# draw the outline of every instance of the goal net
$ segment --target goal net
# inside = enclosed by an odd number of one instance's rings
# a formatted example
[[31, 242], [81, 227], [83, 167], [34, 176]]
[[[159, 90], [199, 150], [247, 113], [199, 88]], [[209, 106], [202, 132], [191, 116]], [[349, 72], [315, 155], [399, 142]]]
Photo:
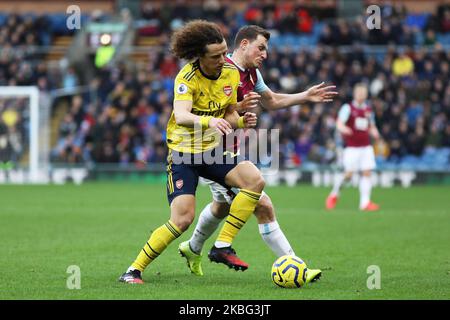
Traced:
[[50, 106], [36, 87], [0, 86], [0, 184], [5, 183], [47, 183], [49, 179], [49, 112]]

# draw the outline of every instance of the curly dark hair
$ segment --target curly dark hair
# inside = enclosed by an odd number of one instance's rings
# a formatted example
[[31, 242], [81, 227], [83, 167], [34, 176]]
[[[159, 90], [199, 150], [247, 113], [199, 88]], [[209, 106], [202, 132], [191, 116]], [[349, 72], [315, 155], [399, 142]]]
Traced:
[[203, 20], [194, 20], [189, 22], [181, 28], [174, 32], [171, 41], [171, 51], [177, 58], [191, 60], [198, 57], [202, 57], [206, 52], [206, 46], [210, 44], [221, 43], [224, 41], [224, 37], [218, 25], [214, 23]]

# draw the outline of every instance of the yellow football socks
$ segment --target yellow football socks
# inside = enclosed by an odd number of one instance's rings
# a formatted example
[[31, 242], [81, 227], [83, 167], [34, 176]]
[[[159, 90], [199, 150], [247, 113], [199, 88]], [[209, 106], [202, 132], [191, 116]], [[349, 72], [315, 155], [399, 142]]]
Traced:
[[254, 211], [257, 204], [261, 195], [260, 193], [256, 193], [245, 189], [241, 189], [234, 199], [231, 205], [229, 214], [216, 241], [224, 242], [231, 244], [233, 240], [239, 231], [244, 225]]
[[136, 259], [133, 263], [132, 267], [142, 272], [143, 272], [146, 267], [164, 251], [171, 242], [181, 235], [181, 231], [174, 223], [169, 220], [168, 222], [161, 226], [153, 232]]

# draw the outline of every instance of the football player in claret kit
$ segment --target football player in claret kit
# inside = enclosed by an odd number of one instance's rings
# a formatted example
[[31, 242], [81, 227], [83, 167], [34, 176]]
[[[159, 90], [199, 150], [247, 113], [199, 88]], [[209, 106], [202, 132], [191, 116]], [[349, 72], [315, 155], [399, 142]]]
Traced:
[[[226, 42], [217, 24], [201, 20], [194, 20], [177, 30], [172, 37], [172, 52], [179, 58], [191, 61], [181, 69], [175, 80], [173, 111], [167, 126], [167, 142], [169, 150], [167, 162], [167, 193], [170, 206], [170, 218], [166, 223], [155, 229], [135, 260], [118, 281], [129, 283], [143, 283], [142, 274], [146, 267], [164, 251], [170, 243], [182, 234], [194, 220], [195, 212], [195, 195], [199, 176], [215, 181], [228, 188], [235, 187], [240, 190], [231, 204], [230, 212], [236, 219], [235, 225], [243, 224], [253, 212], [263, 190], [265, 183], [259, 170], [252, 162], [244, 161], [238, 163], [223, 153], [223, 149], [219, 148], [222, 136], [232, 132], [232, 128], [247, 128], [254, 127], [257, 121], [255, 113], [247, 112], [241, 117], [236, 111], [237, 95], [239, 76], [238, 69], [224, 60], [228, 50]], [[234, 238], [239, 230], [233, 227], [226, 231], [226, 240]], [[217, 151], [220, 160], [213, 163], [206, 162], [206, 157], [216, 159]], [[231, 247], [226, 250], [232, 251]]]
[[325, 206], [329, 210], [334, 209], [339, 199], [339, 192], [343, 184], [349, 181], [354, 173], [361, 172], [359, 183], [359, 190], [360, 194], [359, 209], [363, 211], [378, 211], [380, 206], [371, 201], [371, 191], [372, 187], [371, 176], [371, 172], [375, 169], [376, 165], [374, 152], [370, 138], [379, 139], [380, 135], [375, 123], [374, 115], [371, 107], [366, 101], [368, 94], [368, 89], [365, 84], [359, 83], [354, 86], [353, 93], [353, 102], [343, 105], [339, 111], [336, 128], [341, 134], [345, 145], [342, 160], [344, 168], [344, 175], [336, 179], [332, 190], [326, 200]]
[[[232, 54], [227, 56], [227, 62], [239, 69], [240, 75], [240, 83], [238, 91], [238, 110], [242, 111], [251, 110], [261, 102], [264, 108], [271, 110], [286, 108], [308, 102], [330, 102], [337, 93], [331, 90], [336, 87], [320, 84], [312, 87], [306, 91], [294, 94], [282, 94], [271, 91], [264, 82], [263, 78], [258, 69], [267, 57], [268, 43], [271, 34], [266, 30], [256, 25], [243, 26], [236, 35], [234, 43], [235, 48]], [[225, 217], [229, 220], [230, 204], [233, 199], [235, 190], [229, 190], [210, 180], [209, 184], [214, 200], [203, 209], [191, 239], [180, 244], [179, 251], [187, 260], [191, 272], [197, 275], [203, 275], [201, 264], [202, 255], [201, 254], [204, 243], [214, 232]], [[259, 232], [265, 242], [277, 257], [285, 255], [295, 255], [294, 251], [277, 222], [273, 205], [269, 196], [263, 192], [254, 213], [258, 221]], [[249, 265], [236, 256], [235, 252], [231, 255], [222, 249], [230, 246], [231, 242], [222, 242], [220, 233], [218, 239], [207, 255], [211, 261], [222, 263], [237, 270], [246, 270]], [[320, 277], [322, 271], [315, 269], [309, 269], [307, 282], [314, 281]], [[228, 226], [233, 224], [225, 223], [224, 228]]]

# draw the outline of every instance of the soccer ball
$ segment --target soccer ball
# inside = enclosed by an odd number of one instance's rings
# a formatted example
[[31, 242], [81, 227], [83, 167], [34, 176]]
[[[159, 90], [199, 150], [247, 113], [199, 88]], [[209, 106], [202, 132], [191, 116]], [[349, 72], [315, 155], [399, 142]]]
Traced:
[[293, 255], [285, 255], [278, 258], [274, 263], [272, 267], [272, 273], [271, 271], [272, 280], [276, 285], [285, 288], [299, 288], [303, 286], [306, 282], [306, 277], [307, 267], [304, 261], [300, 258]]

